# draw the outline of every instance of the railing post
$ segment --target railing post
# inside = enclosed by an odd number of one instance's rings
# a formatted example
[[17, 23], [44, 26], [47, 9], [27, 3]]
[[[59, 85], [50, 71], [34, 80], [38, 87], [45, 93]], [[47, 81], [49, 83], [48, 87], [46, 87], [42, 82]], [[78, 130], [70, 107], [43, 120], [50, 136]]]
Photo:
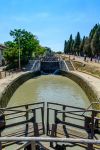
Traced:
[[[57, 110], [55, 110], [55, 114], [54, 123], [57, 125]], [[55, 130], [55, 138], [57, 136], [57, 132]], [[56, 128], [57, 131], [57, 126]]]
[[[66, 125], [63, 125], [63, 129], [66, 137], [69, 137], [66, 127]], [[65, 122], [65, 116], [66, 118], [65, 112], [62, 112], [64, 113], [62, 113], [62, 117], [62, 121]], [[63, 111], [66, 109], [66, 106], [63, 105]]]
[[94, 121], [95, 113], [96, 112], [92, 111], [91, 124], [91, 139], [95, 138], [94, 137], [94, 129], [95, 125]]
[[[66, 122], [65, 121], [65, 113], [66, 112], [63, 112], [62, 115], [62, 121]], [[63, 111], [64, 111], [65, 111], [66, 108], [67, 107], [63, 105]]]
[[43, 133], [44, 134], [45, 134], [45, 130], [44, 121], [44, 108], [41, 108], [41, 113], [42, 121]]
[[49, 126], [49, 112], [48, 103], [47, 105], [47, 137], [49, 134], [49, 129], [50, 131]]
[[[95, 125], [94, 121], [95, 113], [96, 112], [92, 111], [91, 122], [90, 126], [91, 130], [91, 133], [89, 137], [91, 139], [95, 138], [94, 137], [94, 129]], [[94, 150], [93, 145], [94, 144], [88, 144], [88, 150], [91, 150], [89, 149]]]
[[[25, 105], [26, 111], [26, 120], [27, 122], [29, 118], [28, 111], [28, 105]], [[28, 134], [28, 123], [26, 123], [26, 129], [25, 136], [29, 135]]]
[[[2, 150], [2, 144], [0, 140], [0, 150]], [[1, 130], [0, 132], [0, 138], [1, 136]]]
[[36, 122], [36, 109], [34, 109], [32, 110], [33, 114], [33, 126], [34, 132], [34, 136], [39, 136], [39, 132], [38, 125]]
[[31, 141], [31, 150], [36, 150], [35, 145], [36, 147], [36, 144], [34, 140], [32, 143]]

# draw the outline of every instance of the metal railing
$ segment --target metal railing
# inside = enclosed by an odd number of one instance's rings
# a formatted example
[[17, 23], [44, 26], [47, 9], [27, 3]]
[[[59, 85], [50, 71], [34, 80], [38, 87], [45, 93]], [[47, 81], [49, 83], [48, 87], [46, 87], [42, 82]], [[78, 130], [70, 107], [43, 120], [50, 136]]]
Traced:
[[[99, 135], [100, 133], [100, 118], [95, 116], [95, 114], [100, 114], [100, 110], [86, 109], [78, 107], [61, 104], [48, 102], [47, 105], [46, 115], [45, 112], [45, 103], [43, 102], [39, 102], [41, 103], [30, 104], [13, 107], [7, 108], [0, 108], [0, 109], [5, 117], [5, 121], [6, 123], [4, 126], [4, 131], [2, 128], [0, 131], [1, 131], [1, 135], [0, 139], [2, 147], [3, 148], [16, 143], [19, 142], [23, 141], [21, 146], [20, 146], [19, 150], [23, 147], [24, 147], [32, 142], [32, 141], [37, 142], [49, 142], [51, 147], [54, 147], [54, 142], [56, 143], [57, 142], [74, 143], [77, 145], [84, 144], [84, 145], [88, 144], [88, 149], [93, 149], [93, 144], [100, 144], [100, 139], [98, 139], [95, 135], [95, 133]], [[38, 137], [41, 135], [45, 135], [45, 126], [46, 128], [46, 137]], [[96, 125], [96, 121], [98, 125], [97, 127]], [[46, 117], [47, 115], [47, 119], [45, 119]]]
[[[94, 135], [96, 134], [100, 135], [100, 118], [96, 117], [95, 114], [100, 114], [100, 110], [96, 110], [98, 111], [92, 109], [90, 110], [82, 109], [84, 108], [75, 107], [67, 105], [60, 104], [56, 103], [49, 103], [48, 101], [47, 106], [47, 135], [53, 137], [65, 136], [67, 139], [69, 137], [78, 138], [82, 139], [80, 138], [87, 139], [85, 138], [91, 139], [98, 138]], [[51, 147], [53, 147], [53, 143], [51, 141]], [[51, 121], [50, 115], [51, 117], [51, 114], [53, 119]], [[83, 116], [83, 112], [85, 112], [84, 114]], [[54, 115], [54, 119], [53, 117]], [[92, 148], [90, 149], [92, 150]], [[83, 133], [84, 132], [86, 133]]]
[[[29, 104], [20, 106], [5, 108], [0, 108], [3, 112], [3, 114], [5, 117], [5, 125], [3, 121], [3, 126], [1, 123], [1, 128], [0, 130], [1, 134], [1, 138], [6, 137], [10, 137], [15, 136], [19, 138], [19, 137], [23, 136], [27, 137], [28, 136], [39, 136], [45, 134], [44, 116], [44, 102], [40, 102], [40, 103]], [[17, 142], [3, 142], [2, 145], [2, 147], [4, 147], [15, 144]]]

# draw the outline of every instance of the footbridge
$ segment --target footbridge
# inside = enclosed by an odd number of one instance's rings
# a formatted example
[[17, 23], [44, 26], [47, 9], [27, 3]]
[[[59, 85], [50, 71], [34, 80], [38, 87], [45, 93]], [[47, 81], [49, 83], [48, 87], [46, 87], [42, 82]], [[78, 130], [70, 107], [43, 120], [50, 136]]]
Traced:
[[[1, 115], [0, 116], [0, 133], [1, 137], [0, 138], [1, 143], [0, 144], [0, 150], [5, 148], [9, 149], [18, 150], [50, 150], [54, 149], [57, 150], [64, 150], [70, 147], [74, 149], [76, 145], [77, 146], [81, 149], [82, 148], [89, 150], [100, 150], [100, 120], [99, 116], [100, 114], [100, 110], [97, 110], [91, 109], [91, 106], [86, 109], [78, 107], [49, 102], [48, 101], [46, 105], [44, 102], [29, 104], [25, 105], [7, 108], [0, 108]], [[100, 103], [94, 103], [90, 105], [92, 105], [96, 104], [100, 105]]]
[[75, 70], [74, 66], [73, 66], [72, 62], [67, 60], [68, 61], [63, 60], [59, 57], [43, 57], [38, 60], [35, 60], [33, 63], [32, 68], [31, 66], [31, 71], [40, 71], [46, 73], [55, 73], [60, 70], [65, 71], [66, 72]]

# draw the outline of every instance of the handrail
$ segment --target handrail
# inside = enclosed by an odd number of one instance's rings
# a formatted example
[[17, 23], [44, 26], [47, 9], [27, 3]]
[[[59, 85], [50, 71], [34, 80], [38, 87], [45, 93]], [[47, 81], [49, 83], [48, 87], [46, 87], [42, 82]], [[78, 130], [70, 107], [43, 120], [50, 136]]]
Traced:
[[79, 107], [68, 105], [67, 105], [59, 103], [49, 102], [47, 102], [47, 106], [50, 105], [55, 105], [68, 107], [81, 110], [85, 110], [87, 109]]
[[70, 138], [59, 138], [45, 137], [17, 137], [14, 136], [10, 137], [0, 137], [0, 141], [2, 142], [7, 141], [33, 141], [38, 142], [36, 141], [47, 142], [61, 142], [74, 143], [78, 143], [93, 144], [100, 144], [100, 140], [87, 139], [77, 138], [78, 139]]
[[[14, 106], [5, 108], [4, 109], [8, 109], [17, 108], [24, 107], [28, 105], [28, 106], [32, 106], [33, 104], [33, 106], [41, 104], [45, 105], [44, 104], [46, 103], [42, 102], [38, 102], [36, 103], [29, 103], [27, 104]], [[2, 109], [4, 108], [0, 108], [1, 109]]]

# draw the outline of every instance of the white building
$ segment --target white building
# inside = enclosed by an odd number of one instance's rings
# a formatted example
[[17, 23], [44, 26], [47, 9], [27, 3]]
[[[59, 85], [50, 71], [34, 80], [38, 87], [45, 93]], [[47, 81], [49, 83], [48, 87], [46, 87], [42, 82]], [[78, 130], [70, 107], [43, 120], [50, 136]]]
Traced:
[[4, 52], [5, 46], [1, 44], [0, 45], [0, 66], [3, 64], [4, 60], [3, 54]]

